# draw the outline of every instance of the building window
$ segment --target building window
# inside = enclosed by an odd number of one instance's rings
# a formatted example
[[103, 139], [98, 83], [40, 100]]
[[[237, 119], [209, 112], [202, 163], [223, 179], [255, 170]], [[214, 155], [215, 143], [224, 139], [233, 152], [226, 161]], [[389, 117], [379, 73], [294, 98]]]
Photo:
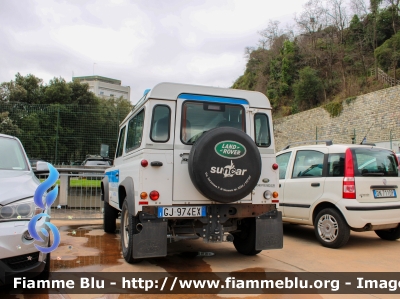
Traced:
[[102, 91], [99, 92], [100, 95], [104, 95], [104, 92]]
[[114, 97], [114, 94], [110, 94], [111, 97]]

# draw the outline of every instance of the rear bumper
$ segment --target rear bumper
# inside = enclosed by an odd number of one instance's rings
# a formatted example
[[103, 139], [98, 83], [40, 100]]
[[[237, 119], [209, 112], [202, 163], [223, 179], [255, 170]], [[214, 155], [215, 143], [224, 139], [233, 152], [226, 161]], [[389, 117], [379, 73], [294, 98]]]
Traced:
[[400, 224], [400, 206], [398, 202], [378, 203], [369, 204], [365, 203], [360, 203], [355, 200], [341, 199], [337, 204], [344, 216], [349, 226], [356, 229], [361, 229], [367, 226], [378, 226], [394, 224]]

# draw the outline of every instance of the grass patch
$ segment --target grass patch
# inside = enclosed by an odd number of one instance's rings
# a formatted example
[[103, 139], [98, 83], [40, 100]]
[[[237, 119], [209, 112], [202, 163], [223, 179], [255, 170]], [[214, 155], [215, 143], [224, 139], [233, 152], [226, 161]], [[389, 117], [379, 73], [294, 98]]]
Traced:
[[334, 101], [336, 102], [331, 102], [323, 106], [324, 109], [329, 113], [331, 117], [336, 117], [340, 115], [343, 109], [342, 101], [338, 102]]
[[[70, 187], [79, 188], [100, 188], [101, 186], [101, 181], [100, 179], [96, 180], [90, 180], [78, 178], [71, 178], [70, 181]], [[57, 180], [56, 184], [58, 185], [60, 184], [60, 180]], [[45, 179], [40, 179], [41, 182], [45, 181]]]
[[345, 101], [347, 105], [349, 105], [357, 99], [357, 97], [355, 96], [351, 97], [348, 97]]

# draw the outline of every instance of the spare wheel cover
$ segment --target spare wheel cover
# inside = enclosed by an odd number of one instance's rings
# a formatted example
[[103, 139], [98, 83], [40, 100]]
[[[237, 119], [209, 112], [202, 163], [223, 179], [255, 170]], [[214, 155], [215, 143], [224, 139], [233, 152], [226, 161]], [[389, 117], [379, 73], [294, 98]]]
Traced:
[[188, 164], [189, 174], [192, 181], [197, 190], [209, 199], [217, 202], [226, 203], [237, 201], [245, 197], [254, 189], [258, 182], [261, 172], [262, 164], [259, 151], [253, 140], [244, 132], [235, 128], [227, 127], [221, 127], [210, 130], [200, 137], [192, 147], [189, 157]]

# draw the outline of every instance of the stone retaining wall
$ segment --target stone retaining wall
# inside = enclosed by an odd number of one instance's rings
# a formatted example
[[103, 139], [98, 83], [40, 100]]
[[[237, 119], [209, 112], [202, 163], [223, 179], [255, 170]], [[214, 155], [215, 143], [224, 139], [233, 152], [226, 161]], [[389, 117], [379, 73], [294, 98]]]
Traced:
[[336, 143], [352, 143], [352, 139], [355, 134], [355, 143], [361, 143], [365, 135], [368, 142], [378, 143], [392, 140], [392, 149], [399, 153], [400, 149], [400, 85], [375, 92], [360, 96], [348, 103], [343, 101], [343, 109], [340, 115], [336, 117], [331, 117], [329, 113], [322, 107], [317, 108], [274, 120], [274, 131], [276, 147], [276, 151], [279, 151], [288, 144], [301, 141], [310, 140], [324, 140], [329, 139]]

